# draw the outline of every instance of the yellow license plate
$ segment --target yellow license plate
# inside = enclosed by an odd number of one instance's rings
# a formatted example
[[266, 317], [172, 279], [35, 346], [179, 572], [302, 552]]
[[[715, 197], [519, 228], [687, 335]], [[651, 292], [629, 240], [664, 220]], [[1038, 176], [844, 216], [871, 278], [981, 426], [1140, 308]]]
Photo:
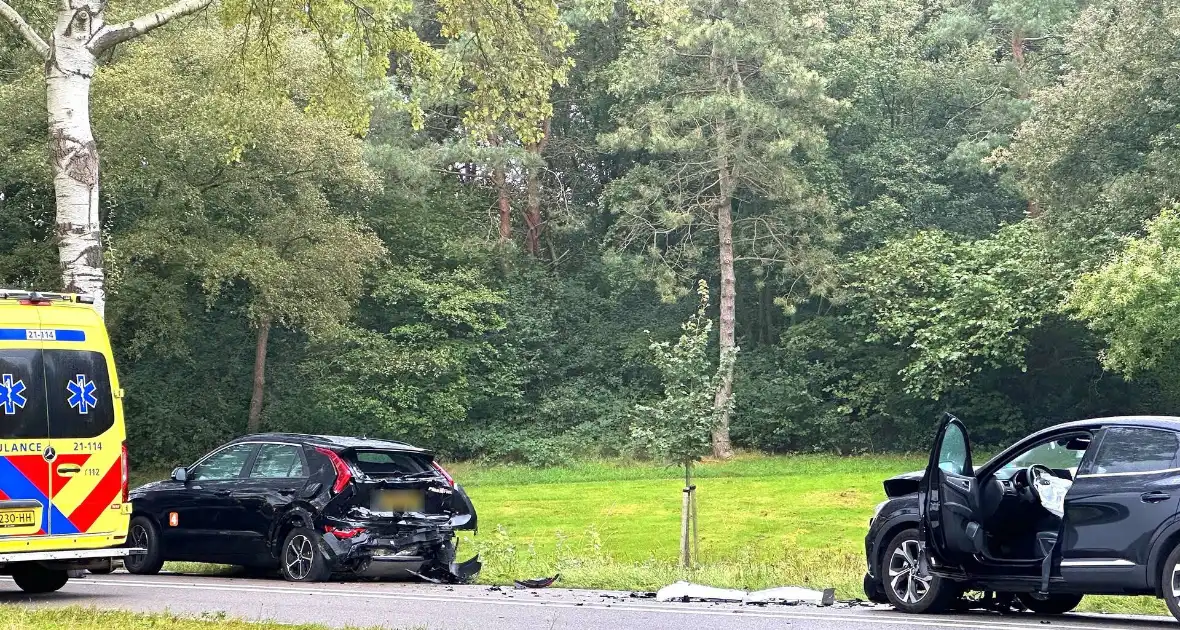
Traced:
[[9, 528], [21, 528], [35, 525], [36, 521], [36, 512], [32, 509], [22, 509], [20, 510], [0, 510], [0, 529]]
[[418, 491], [378, 491], [374, 498], [374, 510], [380, 512], [417, 512], [422, 511], [424, 504], [423, 492]]

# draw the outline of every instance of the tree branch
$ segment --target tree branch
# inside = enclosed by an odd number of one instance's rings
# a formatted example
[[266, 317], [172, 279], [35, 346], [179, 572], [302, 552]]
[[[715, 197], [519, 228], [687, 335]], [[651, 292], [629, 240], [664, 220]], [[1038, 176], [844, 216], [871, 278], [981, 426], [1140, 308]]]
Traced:
[[96, 56], [115, 45], [145, 34], [177, 18], [190, 15], [207, 7], [211, 4], [213, 0], [180, 0], [166, 7], [123, 23], [104, 27], [97, 32], [87, 44], [87, 48]]
[[49, 53], [49, 46], [21, 16], [17, 11], [7, 4], [4, 0], [0, 0], [0, 16], [10, 23], [14, 29], [18, 32], [40, 57], [47, 60]]

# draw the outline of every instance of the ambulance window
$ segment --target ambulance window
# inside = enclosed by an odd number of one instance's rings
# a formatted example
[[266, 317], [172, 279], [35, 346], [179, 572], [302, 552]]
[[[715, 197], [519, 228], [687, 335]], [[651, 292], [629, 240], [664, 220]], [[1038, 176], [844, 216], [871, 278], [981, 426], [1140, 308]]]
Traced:
[[42, 351], [36, 350], [2, 349], [0, 353], [0, 439], [46, 438], [48, 429], [45, 396], [43, 386], [43, 366]]
[[44, 350], [46, 396], [48, 403], [49, 430], [52, 438], [74, 438], [78, 439], [97, 437], [112, 427], [114, 423], [114, 409], [106, 358], [99, 352], [67, 350]]

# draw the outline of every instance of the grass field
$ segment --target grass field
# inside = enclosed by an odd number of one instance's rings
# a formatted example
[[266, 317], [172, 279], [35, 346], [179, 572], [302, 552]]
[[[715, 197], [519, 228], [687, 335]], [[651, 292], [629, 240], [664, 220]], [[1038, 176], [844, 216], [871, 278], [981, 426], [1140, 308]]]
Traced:
[[166, 615], [145, 615], [122, 612], [100, 611], [82, 608], [40, 609], [11, 605], [0, 605], [0, 630], [312, 630], [325, 630], [322, 626], [278, 624], [274, 623], [253, 623], [233, 620], [219, 616], [208, 616], [204, 618], [185, 618]]
[[[469, 492], [480, 513], [480, 535], [465, 537], [459, 554], [465, 558], [478, 550], [485, 564], [481, 582], [504, 584], [520, 578], [561, 573], [561, 586], [651, 591], [681, 578], [715, 586], [753, 589], [781, 585], [836, 587], [838, 599], [863, 598], [861, 582], [865, 570], [863, 540], [873, 507], [885, 497], [880, 481], [889, 476], [922, 468], [924, 457], [878, 456], [842, 458], [805, 454], [801, 456], [743, 456], [727, 462], [705, 462], [697, 468], [701, 555], [699, 567], [688, 571], [677, 567], [682, 474], [679, 468], [648, 464], [600, 462], [545, 469], [456, 463], [447, 467]], [[1163, 604], [1152, 598], [1087, 598], [1082, 608], [1093, 611], [1164, 614]]]

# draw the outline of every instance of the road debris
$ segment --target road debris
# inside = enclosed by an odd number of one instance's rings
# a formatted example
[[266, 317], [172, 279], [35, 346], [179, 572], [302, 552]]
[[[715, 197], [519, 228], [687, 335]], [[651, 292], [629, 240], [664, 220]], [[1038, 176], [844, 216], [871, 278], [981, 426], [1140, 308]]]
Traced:
[[821, 606], [832, 606], [835, 601], [835, 589], [816, 590], [797, 587], [780, 587], [751, 592], [734, 589], [724, 589], [683, 582], [674, 583], [659, 590], [655, 597], [659, 601], [666, 602], [677, 601], [688, 602], [692, 601], [711, 602], [738, 602], [751, 605], [778, 604], [788, 605], [797, 604], [811, 604]]
[[550, 578], [543, 578], [520, 580], [514, 582], [517, 589], [537, 589], [546, 588], [550, 586], [560, 578], [560, 573]]

